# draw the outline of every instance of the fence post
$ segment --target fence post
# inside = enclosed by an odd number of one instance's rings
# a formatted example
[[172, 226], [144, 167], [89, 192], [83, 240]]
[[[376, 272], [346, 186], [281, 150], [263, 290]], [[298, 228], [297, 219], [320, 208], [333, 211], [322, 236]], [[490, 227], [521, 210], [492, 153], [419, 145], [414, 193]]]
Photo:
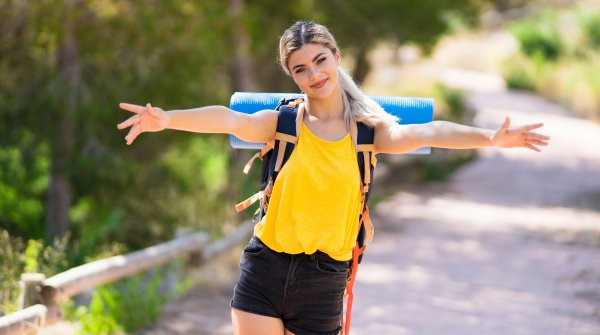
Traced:
[[40, 273], [23, 273], [19, 282], [20, 293], [18, 301], [19, 301], [18, 309], [21, 310], [34, 305], [40, 302], [38, 288], [42, 282], [45, 278], [45, 275]]
[[[185, 256], [185, 261], [183, 275], [185, 277], [187, 277], [191, 271], [192, 268], [199, 267], [204, 264], [203, 259], [202, 251], [193, 251], [189, 253]], [[179, 227], [176, 229], [175, 236], [176, 238], [180, 238], [192, 233], [193, 233], [191, 229], [186, 227]]]
[[62, 310], [58, 302], [58, 295], [57, 290], [53, 287], [41, 285], [39, 295], [41, 303], [47, 307], [46, 320], [46, 324], [50, 325], [55, 323], [64, 319], [64, 314], [63, 316]]

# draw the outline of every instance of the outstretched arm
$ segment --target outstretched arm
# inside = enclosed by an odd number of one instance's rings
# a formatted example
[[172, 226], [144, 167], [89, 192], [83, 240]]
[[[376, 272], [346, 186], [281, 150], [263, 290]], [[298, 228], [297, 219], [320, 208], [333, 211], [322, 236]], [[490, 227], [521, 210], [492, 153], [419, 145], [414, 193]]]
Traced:
[[275, 134], [278, 111], [266, 110], [251, 114], [239, 113], [223, 106], [210, 106], [192, 109], [165, 111], [158, 107], [153, 107], [149, 104], [142, 106], [125, 103], [121, 103], [118, 107], [136, 114], [116, 126], [120, 129], [131, 128], [125, 139], [129, 146], [141, 132], [155, 132], [167, 129], [181, 130], [202, 133], [217, 133], [232, 134], [245, 141], [263, 143], [270, 141]]
[[523, 147], [540, 152], [539, 146], [546, 146], [550, 137], [532, 132], [532, 130], [542, 127], [542, 123], [510, 128], [510, 118], [507, 117], [504, 123], [499, 129], [495, 130], [466, 126], [444, 121], [435, 121], [424, 124], [402, 125], [383, 125], [378, 127], [375, 132], [375, 152], [397, 154], [409, 152], [422, 147], [434, 147], [452, 149], [467, 149], [494, 146], [505, 148]]

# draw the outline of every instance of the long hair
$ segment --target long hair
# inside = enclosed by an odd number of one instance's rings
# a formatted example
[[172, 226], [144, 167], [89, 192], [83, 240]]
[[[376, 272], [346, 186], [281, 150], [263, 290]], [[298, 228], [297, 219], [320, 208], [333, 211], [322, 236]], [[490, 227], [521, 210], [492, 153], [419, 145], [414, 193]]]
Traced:
[[[374, 127], [381, 123], [390, 124], [397, 122], [398, 118], [384, 111], [381, 106], [365, 95], [348, 73], [340, 66], [338, 69], [338, 80], [344, 106], [344, 117], [347, 129], [350, 129], [351, 122], [361, 122], [369, 126]], [[279, 50], [279, 61], [285, 73], [291, 76], [288, 66], [289, 56], [304, 45], [310, 43], [320, 44], [329, 49], [335, 54], [338, 50], [337, 44], [333, 36], [325, 26], [309, 21], [298, 21], [284, 32], [280, 39]]]

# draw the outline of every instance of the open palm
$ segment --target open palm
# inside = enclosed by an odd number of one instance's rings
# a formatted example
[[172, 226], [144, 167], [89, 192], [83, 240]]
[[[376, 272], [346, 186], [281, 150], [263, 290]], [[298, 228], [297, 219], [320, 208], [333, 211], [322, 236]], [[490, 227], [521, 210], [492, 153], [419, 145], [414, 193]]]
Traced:
[[125, 103], [120, 103], [119, 108], [132, 112], [136, 114], [116, 126], [119, 129], [124, 129], [131, 126], [131, 128], [128, 134], [125, 138], [128, 146], [134, 141], [137, 136], [143, 132], [156, 132], [165, 129], [169, 123], [171, 116], [159, 107], [152, 107], [149, 102], [145, 107], [137, 105]]
[[541, 151], [537, 146], [547, 146], [550, 137], [532, 132], [532, 130], [542, 127], [543, 123], [528, 125], [516, 128], [510, 129], [510, 118], [506, 117], [504, 124], [496, 131], [492, 139], [492, 143], [496, 146], [504, 148], [523, 147], [539, 152]]

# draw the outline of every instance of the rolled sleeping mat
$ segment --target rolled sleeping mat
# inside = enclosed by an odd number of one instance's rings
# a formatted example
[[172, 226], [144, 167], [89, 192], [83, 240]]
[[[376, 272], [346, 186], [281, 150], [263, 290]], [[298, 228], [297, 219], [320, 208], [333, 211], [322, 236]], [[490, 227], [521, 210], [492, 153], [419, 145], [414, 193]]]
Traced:
[[[380, 105], [387, 112], [399, 118], [398, 124], [414, 124], [431, 122], [433, 119], [433, 98], [375, 96], [371, 96], [372, 99]], [[249, 114], [268, 109], [274, 110], [277, 106], [282, 98], [289, 98], [302, 97], [305, 95], [290, 93], [268, 93], [246, 92], [236, 92], [231, 96], [230, 103], [230, 109], [235, 111]], [[230, 143], [233, 148], [242, 149], [261, 149], [264, 143], [256, 143], [244, 141], [230, 134]], [[430, 154], [432, 148], [428, 147], [423, 147], [408, 154]]]

